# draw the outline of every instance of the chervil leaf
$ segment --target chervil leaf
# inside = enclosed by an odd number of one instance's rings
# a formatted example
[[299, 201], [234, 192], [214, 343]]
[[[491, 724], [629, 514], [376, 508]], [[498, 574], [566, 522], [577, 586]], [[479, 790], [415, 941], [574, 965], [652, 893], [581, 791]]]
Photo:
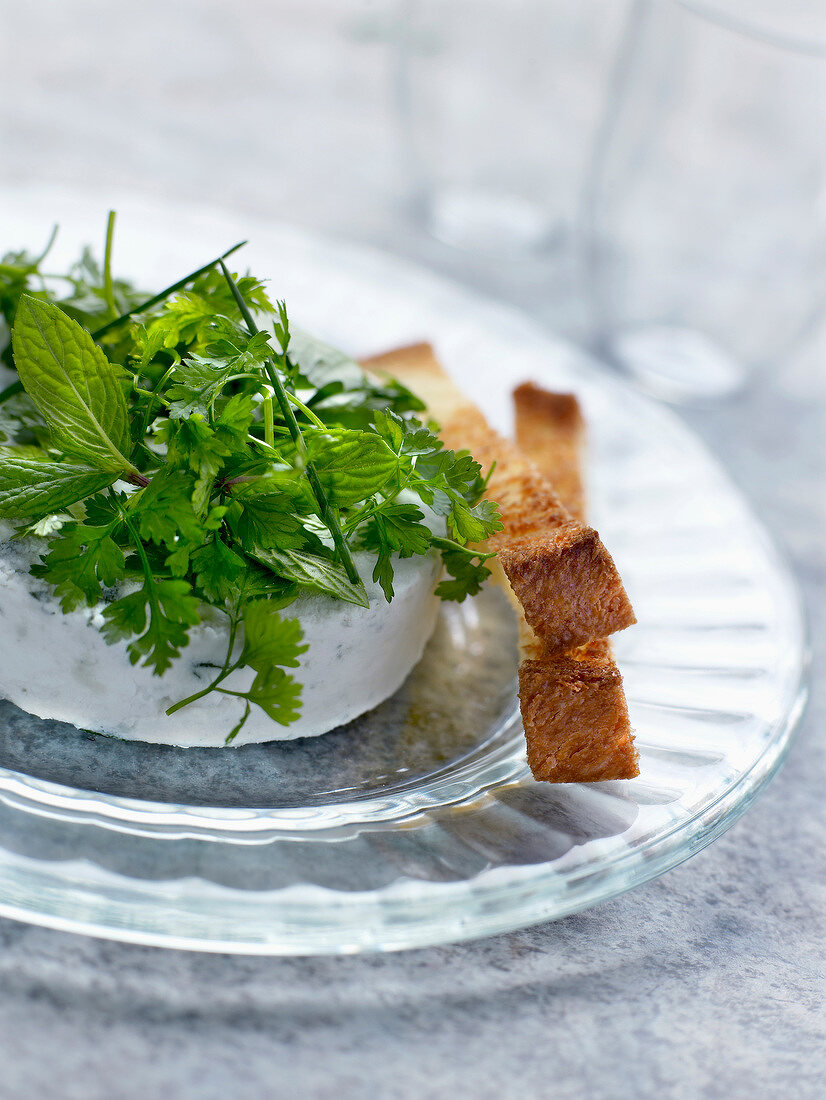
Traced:
[[218, 537], [191, 553], [191, 562], [196, 574], [196, 582], [200, 590], [204, 592], [208, 599], [220, 606], [230, 599], [237, 588], [238, 580], [245, 568], [245, 561], [235, 553], [223, 542]]
[[220, 357], [233, 363], [237, 371], [249, 371], [260, 366], [267, 357], [271, 356], [273, 352], [268, 334], [262, 331], [250, 335], [237, 324], [224, 317], [217, 317], [214, 322], [212, 340], [206, 350], [210, 357]]
[[291, 724], [300, 716], [301, 684], [284, 672], [282, 668], [275, 666], [258, 673], [247, 695], [248, 700], [262, 708], [271, 719], [284, 726]]
[[247, 348], [228, 345], [225, 339], [217, 346], [231, 353], [227, 356], [205, 356], [193, 354], [183, 361], [175, 370], [166, 394], [170, 402], [169, 413], [175, 419], [185, 418], [197, 413], [203, 416], [209, 415], [218, 397], [231, 380], [248, 377], [253, 369], [259, 365], [267, 353], [266, 334], [260, 333], [247, 342]]
[[406, 432], [404, 422], [402, 418], [392, 413], [380, 410], [374, 414], [373, 427], [376, 432], [397, 455], [401, 454]]
[[215, 305], [205, 296], [194, 291], [184, 291], [166, 302], [161, 313], [145, 326], [144, 339], [147, 343], [142, 349], [145, 356], [150, 349], [152, 354], [162, 348], [172, 350], [181, 345], [187, 345], [208, 339], [208, 335], [216, 313]]
[[426, 427], [416, 422], [412, 424], [390, 410], [376, 410], [373, 420], [373, 430], [382, 437], [397, 455], [422, 456], [435, 454], [444, 448], [442, 441]]
[[424, 518], [422, 511], [414, 505], [408, 504], [389, 503], [381, 507], [367, 522], [361, 532], [362, 546], [373, 549], [385, 546], [392, 551], [399, 552], [401, 557], [408, 557], [427, 553], [432, 535], [431, 530], [421, 522]]
[[165, 393], [170, 402], [169, 409], [170, 416], [174, 419], [188, 418], [197, 412], [204, 416], [208, 414], [216, 399], [235, 372], [234, 366], [222, 360], [217, 361], [200, 356], [193, 355], [183, 362], [173, 376], [173, 381]]
[[[145, 588], [122, 597], [108, 606], [104, 611], [105, 624], [102, 633], [110, 644], [142, 634], [146, 627], [148, 596]], [[141, 652], [129, 650], [133, 665], [140, 659]]]
[[123, 578], [125, 563], [123, 551], [112, 538], [113, 525], [94, 527], [78, 523], [68, 523], [62, 527], [58, 535], [51, 540], [49, 552], [42, 557], [43, 564], [34, 566], [31, 571], [52, 585], [65, 613], [84, 603], [94, 606], [102, 597], [102, 586], [111, 587]]
[[421, 521], [425, 516], [415, 505], [389, 503], [382, 506], [363, 526], [359, 533], [361, 545], [377, 554], [377, 560], [372, 579], [380, 584], [387, 600], [391, 600], [394, 594], [393, 583], [394, 572], [391, 557], [392, 553], [397, 552], [403, 557], [427, 553], [433, 533]]
[[216, 426], [222, 431], [237, 441], [246, 440], [247, 434], [253, 421], [255, 405], [251, 396], [244, 394], [236, 394], [228, 399], [216, 417]]
[[188, 544], [183, 544], [178, 546], [166, 557], [165, 564], [174, 578], [185, 578], [189, 572], [192, 554], [192, 546]]
[[245, 640], [242, 658], [246, 664], [259, 672], [263, 672], [276, 665], [291, 667], [298, 667], [300, 655], [308, 650], [307, 644], [302, 645], [303, 631], [298, 619], [285, 619], [280, 616], [269, 600], [253, 600], [246, 604], [243, 615]]
[[[239, 317], [233, 296], [229, 289], [218, 268], [214, 267], [195, 281], [193, 285], [194, 291], [209, 299], [212, 304], [214, 314], [235, 319]], [[275, 313], [274, 305], [267, 294], [263, 282], [251, 275], [240, 276], [236, 274], [235, 281], [242, 298], [252, 310], [271, 314]]]
[[256, 670], [256, 675], [248, 692], [234, 691], [217, 686], [223, 678], [223, 674], [216, 682], [217, 690], [244, 699], [245, 707], [242, 717], [227, 737], [225, 743], [230, 744], [237, 736], [249, 717], [251, 704], [261, 707], [269, 717], [285, 726], [296, 720], [300, 712], [301, 685], [285, 672], [283, 666], [298, 667], [300, 655], [309, 647], [301, 644], [302, 628], [297, 619], [284, 619], [278, 614], [276, 602], [266, 599], [248, 602], [243, 610], [244, 633], [244, 646], [240, 662]]
[[372, 576], [373, 581], [380, 584], [386, 600], [390, 602], [394, 596], [394, 590], [393, 586], [394, 574], [390, 549], [385, 545], [380, 545], [376, 551], [377, 557]]
[[109, 643], [139, 635], [128, 647], [131, 662], [135, 664], [142, 660], [143, 666], [152, 667], [155, 675], [162, 675], [171, 665], [188, 643], [188, 628], [200, 622], [198, 602], [187, 582], [179, 579], [166, 579], [157, 581], [108, 605], [103, 612], [105, 623], [103, 631]]
[[232, 438], [232, 433], [221, 427], [217, 431], [197, 414], [176, 424], [168, 422], [166, 431], [159, 436], [167, 443], [167, 461], [168, 465], [190, 470], [198, 476], [191, 491], [191, 499], [195, 513], [202, 516], [210, 500], [215, 482], [224, 462], [233, 452], [227, 440]]
[[486, 487], [479, 464], [466, 452], [455, 453], [447, 449], [425, 455], [416, 461], [415, 472], [419, 480], [415, 486], [417, 492], [439, 514], [447, 517], [453, 535], [458, 541], [477, 543], [484, 541], [503, 527], [495, 503], [480, 498]]
[[482, 563], [494, 555], [476, 554], [447, 540], [434, 538], [433, 543], [442, 549], [442, 561], [447, 571], [453, 579], [440, 581], [435, 593], [442, 599], [461, 602], [468, 596], [476, 595], [484, 582], [490, 575], [490, 570]]
[[[216, 319], [221, 318], [233, 323], [238, 314], [235, 302], [223, 279], [214, 270], [198, 277], [193, 283], [191, 289], [182, 292], [165, 302], [160, 313], [150, 320], [145, 327], [141, 352], [145, 355], [148, 347], [154, 352], [163, 348], [171, 351], [182, 345], [206, 348], [216, 336]], [[236, 280], [243, 298], [254, 309], [271, 311], [272, 307], [260, 282], [249, 275]]]
[[192, 502], [193, 479], [184, 472], [166, 468], [155, 474], [149, 485], [132, 499], [131, 510], [137, 519], [141, 538], [152, 541], [159, 545], [166, 545], [173, 551], [180, 539], [197, 546], [203, 542], [204, 528], [195, 512]]
[[104, 488], [114, 480], [113, 474], [86, 465], [54, 462], [12, 452], [12, 448], [0, 448], [0, 518], [9, 518], [35, 520], [52, 513], [58, 512]]
[[126, 493], [111, 488], [105, 493], [100, 493], [84, 501], [85, 521], [89, 526], [108, 526], [121, 518], [120, 508], [126, 505], [128, 497]]
[[449, 515], [455, 536], [460, 540], [475, 543], [483, 542], [495, 532], [503, 529], [496, 504], [488, 500], [482, 500], [472, 508], [460, 499], [452, 498]]
[[[31, 524], [26, 532], [35, 536], [45, 538], [54, 535], [64, 527], [66, 523], [71, 522], [74, 518], [71, 514], [67, 512], [50, 514]], [[32, 569], [37, 568], [32, 565]]]
[[167, 459], [170, 464], [184, 467], [188, 466], [194, 473], [217, 476], [223, 460], [231, 453], [231, 449], [223, 438], [200, 417], [193, 417], [184, 423], [178, 425], [174, 435], [169, 439]]
[[126, 404], [119, 376], [87, 332], [53, 304], [25, 295], [20, 300], [13, 331], [13, 343], [16, 366], [25, 389], [45, 418], [57, 446], [66, 453], [81, 458], [88, 464], [116, 474], [131, 468], [127, 455], [132, 448]]
[[328, 558], [299, 549], [266, 549], [257, 545], [250, 553], [255, 559], [272, 569], [278, 576], [358, 606], [368, 607], [369, 603], [363, 584], [355, 585], [350, 582], [342, 566]]

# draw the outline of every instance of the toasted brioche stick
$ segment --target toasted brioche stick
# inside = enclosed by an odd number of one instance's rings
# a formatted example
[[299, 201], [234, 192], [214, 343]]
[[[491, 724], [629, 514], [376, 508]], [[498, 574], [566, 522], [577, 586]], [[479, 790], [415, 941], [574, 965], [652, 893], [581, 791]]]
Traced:
[[522, 452], [552, 483], [556, 492], [572, 517], [584, 523], [586, 518], [585, 496], [582, 473], [582, 458], [584, 453], [586, 436], [584, 419], [577, 399], [573, 394], [553, 393], [529, 382], [519, 386], [513, 394], [516, 417], [516, 442]]
[[399, 378], [424, 400], [430, 413], [440, 422], [442, 437], [449, 448], [469, 450], [485, 470], [496, 463], [487, 493], [499, 504], [505, 529], [490, 539], [490, 548], [497, 551], [499, 562], [529, 626], [541, 640], [546, 652], [559, 652], [600, 639], [635, 622], [634, 614], [615, 566], [596, 531], [572, 518], [543, 474], [514, 445], [489, 427], [479, 409], [462, 394], [439, 364], [430, 345], [421, 344], [392, 351], [364, 361], [366, 368], [387, 372]]
[[[543, 652], [533, 639], [523, 639], [519, 676], [521, 706], [531, 770], [536, 779], [560, 782], [631, 778], [640, 773], [620, 674], [614, 662], [611, 644], [607, 639], [591, 643], [562, 656]], [[585, 426], [578, 402], [573, 395], [550, 393], [529, 382], [514, 391], [517, 440], [522, 451], [552, 480], [571, 515], [584, 518], [585, 508], [582, 474]]]

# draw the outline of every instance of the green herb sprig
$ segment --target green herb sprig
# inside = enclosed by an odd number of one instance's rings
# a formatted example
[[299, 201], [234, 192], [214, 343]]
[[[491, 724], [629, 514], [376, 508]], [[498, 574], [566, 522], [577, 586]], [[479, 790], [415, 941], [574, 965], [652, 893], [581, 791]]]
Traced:
[[231, 274], [221, 256], [149, 298], [112, 273], [114, 217], [109, 218], [103, 267], [87, 252], [64, 277], [42, 274], [44, 255], [9, 254], [0, 261], [0, 311], [11, 338], [0, 354], [17, 371], [20, 392], [0, 394], [0, 516], [44, 543], [32, 572], [52, 586], [65, 612], [101, 604], [107, 641], [125, 641], [131, 659], [161, 675], [179, 658], [197, 624], [218, 614], [227, 622], [227, 646], [222, 663], [202, 690], [170, 707], [171, 714], [214, 691], [240, 700], [239, 720], [226, 740], [235, 739], [254, 706], [285, 726], [299, 715], [301, 687], [292, 673], [306, 649], [299, 621], [282, 612], [307, 591], [366, 607], [369, 599], [356, 567], [357, 551], [388, 600], [392, 599], [395, 559], [438, 552], [449, 576], [436, 589], [444, 600], [473, 596], [488, 575], [487, 554], [475, 548], [502, 526], [494, 505], [485, 499], [482, 470], [468, 454], [447, 451], [434, 431], [417, 417], [422, 403], [400, 383], [372, 381], [347, 357], [291, 327], [285, 304], [272, 302], [257, 278]]
[[[329, 531], [340, 559], [352, 584], [359, 585], [360, 579], [351, 554], [341, 530], [339, 517], [332, 507], [312, 461], [308, 456], [306, 445], [281, 377], [272, 357], [263, 359], [263, 365], [276, 397], [284, 420], [311, 487], [319, 509], [319, 514]], [[274, 327], [280, 350], [279, 356], [281, 369], [288, 367], [287, 354], [289, 343], [289, 323], [284, 302], [278, 302], [278, 319]], [[253, 338], [259, 335], [259, 331], [233, 278], [222, 259], [220, 266], [249, 332]]]

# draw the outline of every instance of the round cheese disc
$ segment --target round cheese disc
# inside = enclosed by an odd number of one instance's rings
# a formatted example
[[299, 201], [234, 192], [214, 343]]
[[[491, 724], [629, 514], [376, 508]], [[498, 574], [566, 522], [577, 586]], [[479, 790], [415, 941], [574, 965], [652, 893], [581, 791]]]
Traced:
[[[0, 695], [31, 714], [119, 738], [186, 747], [220, 747], [243, 714], [244, 700], [215, 691], [168, 717], [166, 708], [206, 687], [224, 662], [228, 637], [225, 617], [216, 611], [190, 631], [190, 643], [162, 677], [130, 661], [125, 642], [108, 645], [101, 632], [103, 605], [63, 613], [49, 586], [30, 575], [27, 569], [45, 547], [40, 539], [11, 540], [12, 527], [0, 523]], [[300, 719], [284, 727], [255, 706], [233, 745], [318, 736], [357, 717], [396, 692], [419, 659], [435, 624], [439, 600], [433, 595], [442, 564], [437, 553], [395, 561], [394, 598], [388, 604], [378, 584], [369, 579], [373, 561], [366, 555], [354, 555], [370, 601], [368, 609], [320, 595], [304, 595], [282, 611], [283, 616], [300, 619], [308, 647], [297, 669], [289, 670], [302, 685]], [[221, 685], [232, 690], [246, 691], [255, 675], [251, 669], [240, 669]]]

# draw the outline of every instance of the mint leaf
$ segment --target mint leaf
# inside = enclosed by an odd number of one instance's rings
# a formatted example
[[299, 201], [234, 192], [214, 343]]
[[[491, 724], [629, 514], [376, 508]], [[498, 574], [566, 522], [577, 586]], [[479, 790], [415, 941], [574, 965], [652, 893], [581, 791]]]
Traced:
[[397, 474], [399, 467], [398, 458], [380, 437], [371, 433], [344, 429], [330, 429], [326, 431], [305, 432], [309, 456], [331, 503], [337, 507], [346, 507], [360, 502], [385, 488]]
[[329, 383], [337, 383], [340, 389], [357, 390], [365, 384], [365, 373], [351, 357], [300, 329], [291, 329], [288, 351], [290, 358], [297, 366], [301, 374], [314, 389], [320, 389]]
[[83, 459], [90, 465], [115, 473], [125, 472], [131, 465], [126, 455], [132, 450], [126, 403], [118, 374], [85, 330], [53, 304], [25, 295], [20, 299], [13, 330], [13, 348], [18, 373], [27, 392], [46, 420], [56, 445], [66, 453]]
[[113, 474], [85, 465], [55, 462], [9, 453], [11, 449], [0, 448], [0, 518], [9, 518], [35, 520], [62, 510], [104, 488], [114, 480]]
[[424, 403], [401, 383], [394, 380], [383, 382], [368, 377], [358, 364], [349, 356], [317, 339], [304, 331], [292, 328], [288, 348], [289, 362], [295, 365], [298, 374], [297, 385], [315, 390], [307, 403], [329, 424], [335, 423], [352, 428], [366, 429], [370, 425], [373, 410], [392, 410], [397, 413], [424, 410]]
[[344, 569], [340, 564], [322, 556], [298, 549], [267, 549], [257, 546], [250, 552], [252, 557], [273, 570], [278, 576], [342, 600], [367, 608], [369, 603], [363, 584], [354, 585], [350, 582]]
[[281, 609], [294, 602], [300, 592], [299, 586], [292, 582], [278, 578], [266, 567], [248, 558], [245, 563], [245, 571], [238, 580], [237, 591], [242, 603], [258, 598], [267, 598], [272, 609]]

